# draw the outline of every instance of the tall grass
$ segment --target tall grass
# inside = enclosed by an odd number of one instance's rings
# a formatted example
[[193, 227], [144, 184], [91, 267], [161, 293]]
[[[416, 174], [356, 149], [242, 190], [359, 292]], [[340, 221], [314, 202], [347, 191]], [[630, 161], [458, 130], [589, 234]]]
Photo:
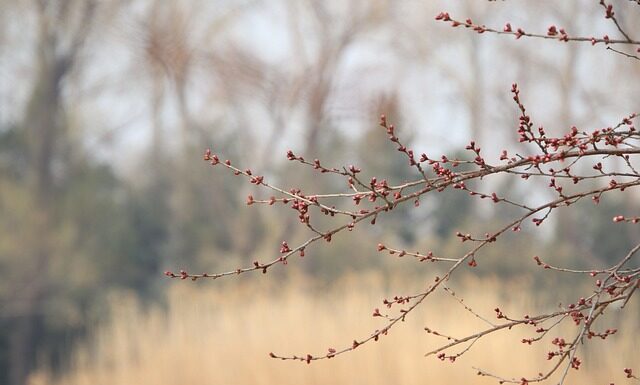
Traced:
[[[512, 330], [477, 343], [469, 353], [453, 364], [423, 355], [439, 343], [446, 342], [424, 332], [424, 325], [457, 337], [486, 326], [483, 321], [468, 312], [448, 294], [440, 293], [381, 341], [363, 346], [350, 354], [310, 364], [269, 359], [268, 352], [305, 354], [326, 352], [328, 348], [349, 345], [353, 339], [360, 339], [383, 324], [380, 319], [371, 317], [372, 308], [380, 307], [382, 298], [407, 293], [421, 286], [404, 278], [391, 283], [375, 275], [348, 277], [322, 291], [301, 277], [283, 283], [267, 279], [205, 284], [178, 282], [170, 288], [166, 306], [143, 307], [134, 297], [125, 295], [113, 296], [112, 317], [97, 328], [92, 337], [71, 353], [68, 371], [54, 378], [44, 367], [31, 377], [31, 385], [58, 384], [82, 385], [267, 384], [427, 384], [498, 383], [494, 380], [476, 376], [472, 365], [510, 376], [532, 376], [549, 365], [545, 358], [552, 345], [547, 341], [530, 346], [520, 343], [521, 338], [535, 334], [531, 328]], [[584, 368], [572, 371], [569, 383], [582, 384], [626, 383], [621, 368], [640, 363], [640, 353], [637, 346], [638, 308], [637, 303], [627, 311], [634, 316], [625, 320], [620, 333], [608, 342], [595, 341], [588, 352], [579, 352]], [[491, 280], [468, 282], [456, 292], [481, 313], [494, 320], [493, 307], [508, 300], [505, 313], [519, 316], [539, 308], [529, 286], [511, 284], [506, 288]]]

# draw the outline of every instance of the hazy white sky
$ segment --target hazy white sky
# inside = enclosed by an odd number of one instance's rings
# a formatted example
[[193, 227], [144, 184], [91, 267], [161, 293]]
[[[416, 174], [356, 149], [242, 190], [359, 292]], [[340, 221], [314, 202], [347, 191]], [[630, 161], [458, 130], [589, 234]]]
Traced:
[[[484, 136], [477, 140], [490, 146], [499, 144], [516, 130], [516, 115], [509, 91], [511, 83], [518, 82], [535, 121], [551, 130], [565, 130], [563, 119], [591, 127], [610, 124], [637, 108], [638, 83], [640, 65], [590, 44], [570, 44], [477, 34], [433, 20], [441, 9], [462, 20], [469, 15], [481, 23], [500, 28], [505, 22], [543, 33], [552, 22], [576, 34], [617, 34], [614, 26], [603, 18], [597, 2], [590, 3], [541, 1], [534, 4], [520, 1], [496, 2], [399, 1], [387, 3], [381, 0], [378, 6], [385, 10], [372, 24], [361, 29], [338, 58], [325, 111], [325, 119], [347, 136], [355, 136], [375, 120], [370, 104], [381, 94], [398, 96], [406, 127], [416, 134], [418, 148], [436, 153], [462, 145], [470, 140], [470, 99], [480, 104], [478, 125]], [[379, 2], [364, 3], [360, 8], [337, 2], [329, 7], [331, 26], [323, 30], [311, 17], [306, 1], [253, 1], [246, 4], [184, 0], [176, 7], [188, 21], [187, 38], [197, 59], [188, 82], [187, 101], [192, 116], [206, 130], [244, 130], [265, 138], [275, 122], [268, 121], [274, 105], [285, 110], [286, 139], [279, 145], [295, 147], [303, 137], [308, 120], [306, 113], [308, 93], [300, 92], [297, 100], [283, 107], [278, 104], [294, 86], [304, 89], [320, 59], [322, 44], [330, 44], [357, 19], [354, 10], [366, 10]], [[110, 157], [118, 166], [129, 166], [150, 142], [152, 77], [142, 50], [150, 6], [148, 1], [138, 1], [106, 28], [95, 28], [77, 74], [67, 82], [68, 109], [91, 150]], [[18, 122], [35, 75], [33, 66], [35, 29], [31, 9], [26, 5], [6, 6], [0, 51], [0, 123]], [[233, 90], [234, 79], [222, 79], [211, 64], [212, 57], [224, 58], [235, 52], [246, 52], [257, 58], [251, 69], [261, 73], [250, 92], [245, 79], [238, 78], [238, 90]], [[179, 124], [174, 90], [168, 81], [161, 116], [169, 138]], [[225, 100], [230, 90], [222, 90], [223, 83], [234, 92], [233, 101]], [[302, 55], [295, 44], [304, 47]]]

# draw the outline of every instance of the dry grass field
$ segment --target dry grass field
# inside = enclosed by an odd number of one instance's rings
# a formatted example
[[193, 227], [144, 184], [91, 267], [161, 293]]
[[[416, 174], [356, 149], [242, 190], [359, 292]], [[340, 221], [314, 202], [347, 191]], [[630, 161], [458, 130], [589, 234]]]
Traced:
[[[482, 323], [445, 293], [441, 293], [399, 327], [375, 344], [368, 344], [347, 355], [310, 364], [269, 359], [268, 353], [323, 353], [330, 347], [340, 347], [366, 335], [382, 324], [380, 319], [371, 317], [372, 308], [379, 307], [382, 298], [415, 290], [420, 285], [407, 279], [383, 280], [375, 275], [346, 278], [328, 288], [320, 289], [302, 279], [278, 280], [259, 277], [253, 280], [205, 283], [173, 282], [166, 306], [142, 307], [132, 296], [118, 295], [112, 299], [112, 318], [103, 322], [88, 341], [72, 352], [68, 372], [54, 378], [44, 367], [31, 378], [31, 385], [67, 384], [72, 385], [277, 384], [281, 385], [316, 384], [496, 384], [495, 380], [476, 376], [473, 366], [511, 376], [532, 375], [549, 365], [544, 356], [551, 346], [548, 341], [532, 346], [523, 345], [519, 339], [534, 334], [531, 329], [515, 330], [491, 337], [475, 345], [473, 349], [454, 364], [423, 355], [440, 341], [422, 331], [425, 325], [454, 336], [483, 327]], [[588, 352], [579, 352], [584, 368], [571, 374], [569, 384], [626, 384], [621, 368], [640, 362], [640, 351], [637, 344], [638, 306], [636, 302], [628, 310], [631, 315], [620, 326], [621, 332], [608, 342], [593, 341]], [[509, 303], [503, 309], [515, 316], [537, 308], [527, 285], [510, 285], [507, 289], [490, 280], [467, 282], [455, 289], [474, 309], [490, 318], [494, 317], [492, 309], [499, 303]], [[614, 323], [616, 314], [609, 314]]]

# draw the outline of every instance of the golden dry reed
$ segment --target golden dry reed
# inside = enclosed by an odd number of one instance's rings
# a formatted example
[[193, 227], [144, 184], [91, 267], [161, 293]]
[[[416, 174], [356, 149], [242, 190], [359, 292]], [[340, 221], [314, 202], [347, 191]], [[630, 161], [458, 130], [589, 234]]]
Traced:
[[[305, 363], [275, 360], [268, 357], [270, 351], [282, 354], [325, 354], [329, 347], [340, 348], [384, 325], [383, 320], [371, 316], [373, 308], [380, 307], [382, 298], [409, 293], [421, 285], [408, 279], [384, 280], [376, 275], [360, 275], [346, 278], [321, 290], [303, 279], [290, 279], [285, 282], [267, 277], [250, 280], [206, 283], [172, 282], [166, 305], [143, 308], [133, 296], [117, 295], [111, 301], [111, 318], [98, 327], [89, 339], [71, 352], [69, 367], [62, 375], [52, 376], [45, 367], [31, 375], [31, 385], [123, 385], [304, 384], [497, 384], [496, 380], [477, 376], [473, 366], [508, 376], [532, 376], [550, 365], [546, 360], [546, 351], [554, 348], [548, 340], [530, 346], [520, 343], [521, 338], [535, 336], [531, 326], [487, 337], [454, 363], [440, 361], [433, 356], [424, 358], [424, 354], [446, 340], [425, 333], [425, 326], [456, 337], [487, 326], [484, 322], [468, 312], [448, 294], [441, 292], [379, 342], [366, 345], [349, 354], [328, 360]], [[579, 371], [571, 370], [568, 384], [629, 384], [622, 371], [625, 366], [638, 366], [640, 355], [637, 344], [638, 306], [636, 302], [628, 310], [630, 317], [621, 317], [620, 331], [607, 341], [592, 341], [590, 350], [578, 352], [583, 364]], [[456, 294], [464, 298], [464, 302], [492, 321], [496, 321], [493, 310], [499, 303], [504, 312], [517, 318], [538, 309], [529, 285], [506, 285], [493, 280], [467, 282], [455, 288]], [[575, 331], [575, 327], [568, 325], [563, 330]], [[609, 319], [615, 322], [616, 314], [609, 314]], [[549, 338], [561, 334], [560, 329]]]

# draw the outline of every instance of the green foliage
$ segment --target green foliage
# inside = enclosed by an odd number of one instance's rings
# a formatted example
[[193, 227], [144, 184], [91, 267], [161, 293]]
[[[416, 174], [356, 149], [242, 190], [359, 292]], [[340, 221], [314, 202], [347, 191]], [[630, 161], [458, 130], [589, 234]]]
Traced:
[[[85, 327], [103, 314], [105, 296], [112, 288], [125, 287], [150, 295], [150, 290], [159, 275], [159, 255], [156, 247], [164, 236], [153, 215], [154, 211], [144, 206], [145, 200], [139, 197], [120, 180], [107, 165], [94, 164], [87, 160], [67, 165], [49, 193], [53, 203], [44, 238], [38, 239], [33, 230], [43, 218], [28, 180], [24, 176], [24, 150], [21, 132], [13, 129], [4, 132], [0, 139], [0, 157], [3, 161], [0, 173], [0, 228], [3, 235], [0, 239], [0, 304], [1, 312], [0, 345], [5, 343], [14, 326], [30, 312], [28, 292], [29, 285], [40, 284], [45, 285], [45, 296], [36, 298], [37, 342], [36, 351], [49, 352], [50, 359], [56, 360], [63, 356], [75, 336], [81, 334]], [[48, 254], [45, 266], [34, 253], [35, 245], [43, 245]], [[7, 373], [7, 357], [0, 354], [0, 373]], [[8, 379], [0, 377], [0, 382], [7, 383]]]

